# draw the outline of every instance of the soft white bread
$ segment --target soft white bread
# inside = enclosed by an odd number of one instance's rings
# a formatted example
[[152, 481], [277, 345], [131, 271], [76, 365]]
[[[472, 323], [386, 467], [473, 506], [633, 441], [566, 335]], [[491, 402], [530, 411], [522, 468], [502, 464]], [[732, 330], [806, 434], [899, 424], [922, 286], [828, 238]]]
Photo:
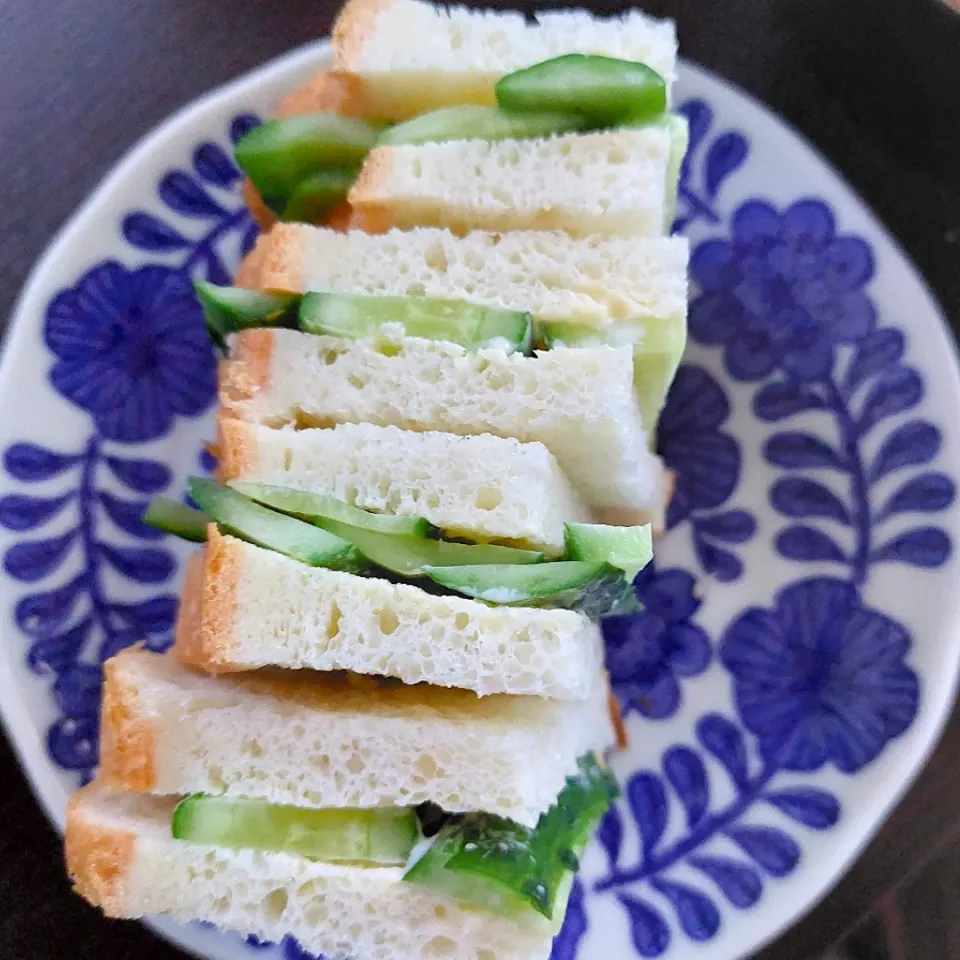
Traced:
[[408, 806], [431, 800], [450, 812], [491, 811], [532, 826], [553, 802], [583, 753], [610, 748], [613, 738], [603, 675], [598, 673], [591, 697], [578, 702], [504, 696], [480, 698], [467, 691], [420, 685], [379, 686], [367, 679], [363, 690], [341, 677], [302, 672], [212, 677], [181, 666], [173, 658], [140, 651], [126, 651], [107, 661], [101, 724], [101, 779], [115, 789], [162, 794], [209, 793], [262, 798], [270, 802], [315, 807]]
[[255, 252], [258, 287], [296, 292], [318, 291], [446, 298], [529, 312], [539, 320], [591, 325], [601, 328], [616, 321], [641, 318], [684, 329], [686, 319], [688, 242], [680, 237], [636, 239], [595, 236], [577, 239], [562, 231], [516, 231], [503, 234], [475, 231], [462, 238], [442, 229], [424, 228], [373, 235], [359, 231], [341, 232], [299, 224], [279, 224], [259, 240]]
[[601, 518], [608, 510], [637, 511], [638, 516], [662, 500], [662, 467], [650, 451], [634, 388], [633, 349], [629, 346], [555, 350], [529, 357], [492, 348], [473, 352], [451, 343], [410, 338], [384, 345], [371, 340], [347, 340], [280, 329], [245, 330], [232, 339], [230, 359], [220, 365], [220, 401], [225, 415], [269, 426], [327, 427], [339, 423], [364, 422], [419, 431], [436, 430], [463, 435], [491, 434], [544, 444], [588, 504]]
[[419, 433], [369, 424], [341, 424], [331, 429], [274, 429], [233, 419], [221, 419], [219, 425], [220, 479], [259, 482], [331, 495], [364, 509], [398, 515], [421, 516], [450, 535], [537, 549], [556, 557], [564, 552], [564, 522], [589, 520], [589, 514], [546, 446], [486, 434], [467, 437], [433, 431]]
[[334, 70], [358, 76], [364, 85], [364, 115], [392, 120], [402, 119], [430, 109], [464, 103], [494, 104], [494, 84], [505, 74], [564, 54], [591, 53], [644, 62], [672, 84], [676, 69], [677, 40], [673, 22], [655, 19], [635, 10], [618, 17], [601, 19], [584, 10], [538, 13], [532, 23], [519, 12], [475, 10], [460, 6], [435, 5], [417, 0], [348, 0], [333, 28]]
[[170, 833], [174, 799], [114, 793], [95, 783], [76, 793], [69, 803], [65, 841], [67, 868], [77, 892], [111, 917], [135, 918], [167, 914], [182, 922], [200, 920], [277, 943], [291, 933], [307, 951], [335, 960], [542, 960], [550, 954], [550, 934], [483, 911], [466, 909], [450, 897], [401, 881], [402, 868], [334, 865], [287, 854], [201, 846], [174, 839]]
[[563, 230], [576, 237], [613, 234], [628, 237], [654, 237], [667, 233], [667, 176], [671, 147], [670, 133], [663, 125], [644, 128], [499, 142], [468, 140], [375, 148], [368, 156], [348, 199], [356, 212], [380, 228], [434, 226], [465, 233], [471, 230]]
[[324, 671], [341, 671], [398, 678], [405, 683], [464, 688], [481, 695], [504, 693], [574, 700], [590, 697], [602, 665], [602, 642], [598, 628], [586, 617], [573, 611], [493, 607], [461, 597], [430, 595], [416, 586], [312, 567], [220, 533], [212, 526], [205, 550], [191, 558], [181, 606], [174, 654], [183, 662], [213, 673], [247, 671], [266, 666]]

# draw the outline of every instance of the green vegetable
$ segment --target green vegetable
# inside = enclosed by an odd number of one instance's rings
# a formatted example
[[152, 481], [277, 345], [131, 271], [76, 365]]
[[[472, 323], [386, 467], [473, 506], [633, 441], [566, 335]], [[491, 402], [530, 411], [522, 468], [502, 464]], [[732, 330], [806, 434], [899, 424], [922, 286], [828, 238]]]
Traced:
[[666, 198], [667, 206], [665, 227], [669, 232], [674, 219], [679, 186], [680, 173], [681, 167], [689, 146], [689, 123], [685, 116], [677, 114], [669, 114], [665, 122], [671, 138], [666, 185]]
[[582, 589], [595, 580], [612, 572], [612, 568], [603, 562], [554, 561], [531, 566], [507, 564], [495, 564], [480, 566], [428, 566], [423, 570], [426, 575], [439, 584], [462, 594], [485, 602], [503, 605], [535, 605], [570, 606], [574, 604]]
[[508, 351], [528, 351], [531, 343], [532, 318], [529, 313], [487, 307], [460, 301], [418, 297], [382, 296], [329, 293], [311, 293], [304, 296], [300, 306], [298, 322], [304, 332], [350, 338], [373, 336], [384, 323], [402, 324], [406, 336], [435, 340], [445, 340], [475, 349], [491, 346], [501, 346]]
[[299, 222], [315, 224], [321, 221], [339, 204], [346, 200], [359, 172], [359, 166], [326, 169], [315, 172], [298, 183], [280, 209], [278, 215], [280, 220], [287, 222]]
[[532, 112], [555, 112], [580, 114], [597, 126], [611, 126], [623, 123], [639, 123], [652, 120], [662, 115], [667, 107], [666, 84], [661, 76], [644, 64], [594, 55], [572, 54], [552, 59], [505, 76], [496, 84], [495, 93], [498, 104], [506, 110]]
[[575, 113], [553, 113], [545, 112], [513, 113], [491, 106], [461, 105], [428, 112], [391, 128], [378, 136], [377, 145], [410, 145], [441, 141], [478, 139], [491, 142], [507, 139], [539, 138], [583, 129], [587, 124], [585, 118]]
[[361, 529], [333, 519], [318, 518], [314, 521], [324, 529], [352, 543], [360, 553], [372, 562], [400, 576], [413, 577], [422, 575], [428, 566], [452, 566], [490, 564], [540, 564], [544, 558], [543, 553], [488, 544], [463, 544], [410, 536], [393, 536]]
[[232, 481], [230, 487], [257, 502], [286, 514], [294, 515], [308, 521], [320, 519], [335, 520], [356, 528], [384, 534], [419, 537], [426, 537], [432, 526], [423, 518], [372, 513], [347, 503], [332, 496], [265, 484]]
[[195, 502], [220, 526], [241, 539], [275, 551], [312, 566], [319, 566], [343, 570], [357, 570], [365, 565], [351, 543], [311, 524], [264, 507], [238, 492], [213, 481], [198, 477], [188, 479], [188, 489]]
[[281, 199], [291, 198], [298, 186], [308, 177], [325, 168], [355, 167], [361, 163], [376, 141], [377, 129], [361, 120], [330, 113], [314, 113], [270, 121], [255, 128], [238, 141], [234, 149], [235, 159], [264, 198]]
[[592, 756], [582, 757], [578, 774], [567, 781], [554, 806], [543, 815], [533, 830], [492, 814], [473, 814], [446, 822], [424, 854], [409, 866], [403, 880], [436, 890], [475, 907], [508, 917], [532, 919], [539, 915], [558, 924], [562, 918], [572, 875], [579, 868], [579, 854], [595, 827], [619, 792], [612, 774]]
[[313, 809], [271, 804], [259, 801], [194, 794], [179, 802], [173, 813], [172, 832], [174, 838], [210, 846], [284, 852], [322, 861], [354, 861], [398, 865], [405, 864], [420, 836], [419, 821], [413, 808], [333, 809]]
[[295, 318], [294, 309], [299, 302], [299, 295], [274, 293], [229, 286], [220, 286], [204, 281], [194, 281], [194, 289], [204, 314], [207, 331], [216, 345], [225, 349], [227, 335], [246, 328], [285, 325], [287, 321]]
[[154, 528], [194, 542], [205, 542], [207, 538], [207, 528], [212, 519], [207, 514], [167, 497], [158, 496], [152, 498], [143, 517], [143, 523]]
[[596, 524], [566, 523], [565, 528], [565, 540], [568, 556], [575, 561], [604, 562], [623, 571], [626, 577], [632, 582], [638, 574], [653, 558], [650, 524], [622, 527]]

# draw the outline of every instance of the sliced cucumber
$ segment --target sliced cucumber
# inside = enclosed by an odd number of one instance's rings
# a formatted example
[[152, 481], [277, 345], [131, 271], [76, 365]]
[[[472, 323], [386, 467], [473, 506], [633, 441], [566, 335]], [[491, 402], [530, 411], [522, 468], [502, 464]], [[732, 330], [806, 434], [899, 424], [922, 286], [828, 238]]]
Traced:
[[665, 225], [667, 230], [671, 229], [675, 214], [678, 194], [681, 168], [689, 146], [689, 123], [685, 116], [678, 114], [669, 114], [665, 121], [671, 140], [668, 163], [666, 187], [666, 198], [667, 212]]
[[425, 537], [432, 527], [424, 518], [371, 513], [331, 496], [266, 484], [232, 481], [229, 486], [251, 499], [286, 514], [290, 514], [311, 521], [322, 519], [335, 520], [355, 528], [385, 534], [415, 537]]
[[299, 222], [316, 224], [325, 219], [336, 206], [346, 200], [359, 172], [359, 166], [334, 168], [321, 170], [307, 177], [296, 186], [279, 213], [279, 219], [286, 222]]
[[275, 551], [312, 566], [319, 566], [342, 570], [355, 570], [364, 567], [362, 559], [350, 542], [314, 525], [264, 507], [238, 492], [205, 478], [191, 477], [188, 481], [188, 489], [195, 502], [212, 517], [217, 524], [242, 539]]
[[390, 128], [378, 137], [377, 145], [392, 146], [421, 144], [442, 141], [478, 139], [488, 141], [511, 139], [539, 138], [583, 129], [586, 125], [584, 117], [575, 113], [551, 113], [545, 112], [511, 113], [493, 106], [461, 105], [431, 111]]
[[592, 562], [604, 562], [623, 571], [631, 582], [653, 557], [650, 524], [624, 527], [595, 524], [567, 523], [565, 527], [565, 541], [568, 555], [572, 560]]
[[183, 799], [174, 810], [172, 828], [173, 838], [204, 845], [284, 852], [322, 861], [352, 861], [399, 865], [405, 864], [420, 837], [419, 822], [413, 808], [333, 809], [308, 809], [244, 799], [233, 799], [196, 794]]
[[668, 392], [682, 358], [686, 343], [687, 323], [684, 315], [665, 318], [648, 318], [638, 317], [614, 323], [601, 328], [559, 321], [541, 324], [538, 335], [550, 350], [559, 346], [582, 347], [605, 345], [618, 346], [628, 344], [634, 344], [634, 380], [642, 422], [649, 429], [651, 440]]
[[592, 756], [581, 758], [579, 773], [567, 781], [554, 806], [542, 815], [534, 830], [490, 814], [471, 814], [443, 825], [432, 844], [407, 869], [403, 880], [430, 888], [481, 909], [529, 922], [539, 917], [558, 922], [562, 917], [572, 873], [579, 869], [578, 855], [593, 829], [617, 795], [618, 788], [611, 774]]
[[666, 84], [661, 76], [645, 64], [595, 55], [571, 54], [554, 58], [505, 76], [496, 84], [495, 93], [499, 106], [507, 110], [525, 112], [555, 112], [580, 114], [596, 125], [607, 126], [623, 122], [635, 123], [652, 120], [662, 115], [667, 107]]
[[555, 561], [529, 566], [503, 564], [448, 566], [430, 565], [423, 570], [426, 575], [439, 584], [464, 595], [490, 603], [501, 605], [538, 605], [545, 601], [559, 600], [558, 605], [566, 605], [563, 601], [570, 599], [572, 593], [578, 595], [583, 587], [610, 572], [610, 566], [601, 562]]
[[154, 528], [193, 542], [205, 542], [207, 538], [207, 529], [211, 519], [208, 514], [166, 497], [158, 496], [152, 498], [143, 517], [143, 523]]
[[319, 518], [314, 521], [324, 529], [352, 543], [362, 555], [372, 562], [400, 576], [413, 577], [422, 575], [428, 566], [451, 566], [493, 564], [540, 564], [544, 559], [543, 553], [488, 544], [465, 544], [412, 537], [393, 536], [362, 529], [329, 518]]
[[194, 281], [194, 290], [203, 311], [207, 330], [212, 340], [221, 348], [225, 348], [227, 336], [231, 333], [252, 327], [279, 326], [296, 319], [295, 308], [300, 298], [297, 294], [272, 293], [229, 286], [220, 286], [204, 281]]
[[298, 322], [304, 332], [352, 338], [373, 336], [384, 323], [402, 324], [406, 336], [453, 342], [472, 349], [494, 346], [502, 347], [506, 351], [528, 351], [531, 343], [532, 319], [530, 313], [487, 307], [460, 301], [418, 297], [379, 296], [331, 293], [309, 293], [304, 296], [300, 306]]
[[289, 198], [299, 184], [312, 174], [323, 168], [359, 165], [376, 141], [377, 129], [364, 121], [331, 113], [313, 113], [267, 122], [253, 129], [235, 144], [234, 158], [261, 194], [271, 198]]

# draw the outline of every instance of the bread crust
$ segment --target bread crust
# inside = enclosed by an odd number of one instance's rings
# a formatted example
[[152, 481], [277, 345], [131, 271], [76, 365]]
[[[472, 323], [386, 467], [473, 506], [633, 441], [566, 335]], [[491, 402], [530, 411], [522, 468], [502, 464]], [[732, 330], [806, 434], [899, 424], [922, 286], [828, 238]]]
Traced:
[[67, 871], [76, 892], [111, 916], [125, 916], [127, 874], [134, 860], [136, 840], [134, 833], [118, 829], [111, 829], [88, 820], [83, 813], [88, 797], [95, 796], [98, 787], [91, 783], [73, 795], [68, 803], [65, 842], [65, 855]]
[[156, 784], [155, 754], [156, 750], [156, 734], [154, 723], [144, 714], [138, 689], [122, 680], [117, 658], [106, 661], [100, 734], [100, 778], [102, 782], [137, 792], [150, 792]]
[[254, 246], [242, 260], [237, 270], [233, 281], [235, 286], [251, 289], [259, 289], [262, 266], [269, 245], [268, 241], [269, 233], [265, 233], [258, 238]]
[[232, 342], [230, 359], [223, 361], [219, 367], [219, 397], [223, 416], [244, 419], [244, 406], [262, 390], [269, 390], [271, 379], [271, 368], [274, 340], [271, 329], [251, 329], [239, 332]]
[[352, 74], [323, 70], [311, 77], [308, 81], [285, 96], [277, 105], [275, 116], [280, 119], [316, 112], [331, 112], [350, 117], [363, 118], [365, 103], [364, 88], [360, 78]]
[[221, 483], [226, 483], [258, 472], [260, 463], [260, 448], [253, 429], [243, 421], [221, 416], [217, 423], [219, 455], [217, 477]]
[[304, 256], [309, 227], [290, 223], [278, 223], [269, 233], [260, 238], [255, 249], [259, 252], [259, 267], [258, 286], [264, 289], [297, 293], [303, 292], [304, 286], [303, 270]]
[[237, 608], [237, 591], [242, 565], [242, 549], [238, 543], [222, 536], [212, 523], [208, 532], [207, 544], [203, 552], [190, 558], [172, 654], [180, 662], [212, 674], [234, 672], [238, 669], [230, 664], [234, 620]]
[[332, 45], [335, 70], [356, 74], [364, 45], [375, 28], [375, 22], [379, 15], [391, 5], [392, 0], [348, 0], [341, 10], [332, 30]]
[[277, 220], [276, 216], [265, 203], [261, 195], [248, 178], [243, 182], [242, 195], [243, 199], [257, 225], [264, 231], [269, 230]]

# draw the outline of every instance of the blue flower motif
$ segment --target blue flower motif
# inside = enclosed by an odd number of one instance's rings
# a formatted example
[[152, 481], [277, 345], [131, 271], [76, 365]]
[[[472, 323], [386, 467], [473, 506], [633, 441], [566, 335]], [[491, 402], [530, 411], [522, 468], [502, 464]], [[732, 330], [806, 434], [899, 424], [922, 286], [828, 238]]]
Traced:
[[667, 513], [667, 525], [671, 528], [685, 520], [696, 510], [709, 510], [720, 506], [731, 496], [738, 483], [740, 470], [740, 454], [737, 442], [731, 436], [720, 429], [729, 417], [730, 407], [724, 390], [704, 368], [684, 364], [679, 370], [670, 391], [658, 428], [658, 450], [666, 465], [675, 474], [676, 486]]
[[648, 718], [663, 719], [674, 715], [680, 703], [679, 677], [692, 677], [704, 672], [711, 660], [710, 643], [706, 633], [691, 620], [701, 603], [694, 595], [694, 579], [688, 572], [678, 569], [656, 571], [651, 563], [636, 578], [635, 589], [644, 606], [644, 613], [609, 617], [602, 622], [606, 651], [606, 664], [613, 688], [625, 714], [635, 710]]
[[863, 606], [855, 586], [832, 578], [809, 578], [781, 591], [773, 610], [750, 608], [728, 627], [720, 648], [721, 660], [733, 676], [736, 701], [744, 724], [757, 737], [763, 755], [776, 758], [783, 769], [814, 772], [830, 762], [845, 773], [854, 773], [874, 759], [889, 740], [903, 733], [914, 720], [918, 706], [918, 678], [903, 661], [911, 643], [908, 631], [887, 616]]
[[187, 276], [183, 272], [151, 264], [130, 271], [115, 261], [105, 261], [86, 273], [75, 287], [63, 291], [51, 302], [46, 316], [45, 342], [58, 359], [50, 373], [51, 383], [65, 398], [91, 413], [102, 436], [127, 443], [158, 438], [170, 428], [175, 416], [197, 416], [209, 406], [215, 396], [215, 366], [213, 352]]
[[766, 202], [748, 201], [733, 216], [730, 239], [711, 240], [698, 246], [691, 259], [691, 275], [701, 291], [690, 306], [690, 334], [704, 345], [723, 346], [726, 367], [732, 376], [743, 381], [759, 381], [778, 368], [799, 381], [813, 381], [827, 377], [832, 370], [835, 344], [853, 344], [872, 330], [876, 321], [876, 307], [862, 289], [874, 274], [873, 254], [866, 242], [855, 236], [837, 236], [834, 217], [829, 207], [820, 200], [802, 200], [779, 213]]

